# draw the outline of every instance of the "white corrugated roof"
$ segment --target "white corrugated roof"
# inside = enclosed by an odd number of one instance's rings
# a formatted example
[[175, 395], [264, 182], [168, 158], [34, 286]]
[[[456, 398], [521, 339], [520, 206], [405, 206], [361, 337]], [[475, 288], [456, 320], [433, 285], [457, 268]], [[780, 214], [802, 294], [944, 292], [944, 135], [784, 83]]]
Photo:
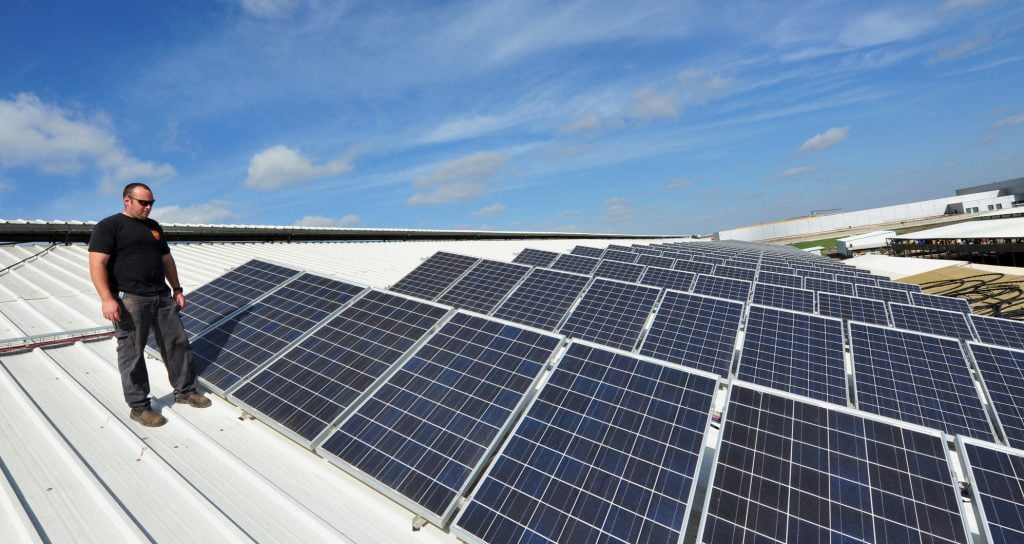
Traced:
[[892, 238], [917, 240], [921, 239], [964, 238], [1024, 238], [1024, 217], [1013, 217], [1000, 219], [974, 220], [896, 236]]
[[[131, 422], [121, 392], [113, 339], [60, 347], [0, 355], [0, 500], [0, 542], [21, 542], [236, 541], [283, 542], [430, 543], [455, 542], [452, 536], [432, 526], [412, 533], [411, 513], [258, 421], [241, 419], [239, 409], [216, 397], [210, 409], [198, 410], [175, 404], [161, 364], [153, 359], [148, 364], [155, 404], [170, 421], [162, 428], [148, 429]], [[605, 247], [608, 243], [595, 240], [514, 241], [248, 244], [211, 243], [179, 245], [172, 247], [185, 289], [192, 290], [251, 258], [265, 259], [375, 287], [387, 287], [438, 250], [510, 261], [524, 247], [566, 252], [577, 244]], [[103, 326], [98, 300], [88, 278], [87, 251], [83, 246], [59, 246], [0, 275], [0, 339]], [[43, 246], [0, 247], [0, 270], [39, 252]], [[650, 240], [613, 240], [623, 245]]]

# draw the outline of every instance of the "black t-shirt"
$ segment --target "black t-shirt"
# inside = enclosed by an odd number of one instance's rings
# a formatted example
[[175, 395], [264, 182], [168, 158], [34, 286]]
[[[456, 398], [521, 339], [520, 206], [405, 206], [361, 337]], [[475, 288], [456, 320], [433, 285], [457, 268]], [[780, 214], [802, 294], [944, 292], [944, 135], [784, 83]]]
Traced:
[[89, 245], [89, 251], [111, 255], [106, 268], [112, 293], [124, 292], [140, 295], [162, 295], [168, 293], [169, 289], [164, 281], [165, 275], [162, 257], [170, 252], [161, 227], [156, 221], [149, 219], [135, 219], [122, 213], [118, 213], [104, 219], [96, 224], [92, 232]]

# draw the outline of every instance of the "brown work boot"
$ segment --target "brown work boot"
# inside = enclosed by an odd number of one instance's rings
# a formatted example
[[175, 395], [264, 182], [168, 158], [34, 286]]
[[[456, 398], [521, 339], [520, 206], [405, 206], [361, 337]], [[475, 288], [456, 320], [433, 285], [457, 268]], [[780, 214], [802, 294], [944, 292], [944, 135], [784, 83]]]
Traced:
[[201, 394], [195, 391], [184, 394], [175, 396], [175, 403], [180, 403], [187, 404], [195, 408], [205, 408], [211, 406], [211, 401]]
[[130, 418], [144, 426], [149, 427], [159, 427], [163, 425], [167, 422], [166, 418], [150, 408], [141, 409], [139, 408], [132, 408], [130, 414]]

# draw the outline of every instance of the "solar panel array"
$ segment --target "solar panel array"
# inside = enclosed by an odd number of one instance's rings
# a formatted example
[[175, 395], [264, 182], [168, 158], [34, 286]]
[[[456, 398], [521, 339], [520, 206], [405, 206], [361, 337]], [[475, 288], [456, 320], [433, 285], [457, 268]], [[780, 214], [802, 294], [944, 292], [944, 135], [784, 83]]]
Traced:
[[752, 303], [810, 313], [815, 311], [814, 292], [808, 290], [761, 283], [755, 283]]
[[983, 533], [987, 542], [994, 544], [1011, 544], [1024, 542], [1024, 451], [1006, 448], [978, 441], [958, 438], [958, 446], [970, 474], [972, 496], [980, 508]]
[[493, 314], [497, 317], [548, 330], [554, 330], [590, 281], [590, 277], [581, 275], [541, 268], [535, 268], [530, 274]]
[[456, 283], [439, 297], [438, 301], [442, 303], [479, 312], [486, 313], [493, 309], [518, 283], [531, 269], [527, 266], [488, 260], [483, 260], [478, 263]]
[[437, 252], [391, 287], [392, 291], [432, 300], [439, 295], [457, 280], [479, 261], [478, 258], [443, 252]]
[[640, 285], [596, 278], [560, 329], [561, 333], [569, 337], [585, 339], [621, 349], [632, 350], [636, 344], [642, 329], [659, 295], [659, 289]]
[[718, 298], [667, 290], [658, 312], [640, 349], [641, 354], [726, 376], [733, 358], [738, 330], [743, 308], [743, 303]]
[[1008, 444], [1014, 447], [1024, 449], [1024, 351], [1013, 349], [974, 343], [969, 343], [969, 348], [988, 392], [999, 422]]

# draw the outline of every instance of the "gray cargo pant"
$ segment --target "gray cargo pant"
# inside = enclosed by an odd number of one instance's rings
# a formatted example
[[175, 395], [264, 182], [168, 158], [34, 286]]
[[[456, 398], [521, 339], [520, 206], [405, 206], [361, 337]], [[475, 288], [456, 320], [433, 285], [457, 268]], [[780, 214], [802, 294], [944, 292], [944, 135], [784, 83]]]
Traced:
[[195, 373], [192, 351], [181, 322], [176, 301], [170, 296], [145, 296], [123, 293], [120, 299], [121, 320], [115, 323], [114, 334], [117, 339], [118, 364], [125, 400], [130, 407], [144, 409], [150, 407], [150, 389], [147, 369], [143, 359], [150, 328], [154, 330], [156, 342], [168, 372], [168, 377], [176, 396], [195, 391]]

